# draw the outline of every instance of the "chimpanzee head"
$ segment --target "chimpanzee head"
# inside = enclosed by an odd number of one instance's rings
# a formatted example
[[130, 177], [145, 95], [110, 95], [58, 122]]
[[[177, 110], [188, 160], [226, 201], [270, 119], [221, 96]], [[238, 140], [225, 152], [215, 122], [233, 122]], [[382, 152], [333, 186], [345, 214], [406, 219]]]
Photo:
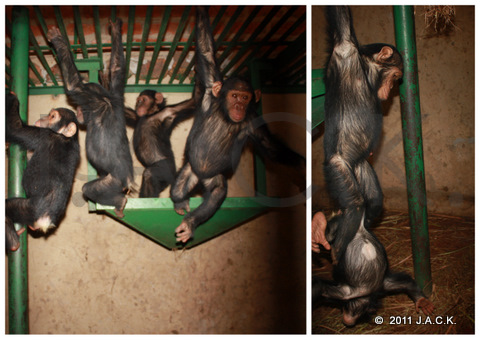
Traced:
[[136, 101], [135, 109], [137, 116], [141, 117], [151, 115], [156, 113], [162, 110], [166, 105], [164, 98], [162, 94], [153, 90], [148, 90], [148, 89], [141, 92]]
[[38, 120], [35, 124], [35, 126], [45, 128], [49, 128], [52, 130], [69, 138], [73, 137], [77, 138], [78, 127], [79, 123], [74, 112], [68, 109], [64, 108], [57, 108], [51, 110], [48, 116], [43, 117]]
[[230, 78], [223, 83], [219, 82], [215, 82], [212, 87], [212, 94], [221, 100], [224, 113], [227, 114], [229, 119], [233, 122], [238, 123], [244, 120], [248, 112], [254, 110], [254, 104], [260, 100], [261, 92], [258, 90], [254, 91], [250, 83], [240, 78]]
[[373, 73], [374, 79], [371, 79], [371, 83], [377, 90], [377, 97], [381, 100], [387, 100], [392, 89], [396, 81], [403, 77], [403, 63], [401, 55], [395, 47], [391, 45], [378, 43], [363, 46], [360, 48], [360, 52], [378, 72]]

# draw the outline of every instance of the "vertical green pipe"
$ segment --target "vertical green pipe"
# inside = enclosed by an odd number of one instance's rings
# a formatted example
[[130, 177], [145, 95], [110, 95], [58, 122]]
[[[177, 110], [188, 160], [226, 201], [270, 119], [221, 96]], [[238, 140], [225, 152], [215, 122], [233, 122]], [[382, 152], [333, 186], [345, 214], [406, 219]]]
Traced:
[[430, 295], [432, 290], [432, 282], [431, 275], [427, 209], [423, 152], [421, 118], [415, 34], [415, 22], [413, 6], [394, 6], [395, 31], [397, 47], [403, 58], [404, 66], [403, 82], [400, 88], [400, 96], [402, 115], [402, 123], [404, 146], [407, 187], [412, 243], [415, 277], [418, 283], [426, 295]]
[[[15, 252], [8, 253], [9, 332], [11, 334], [28, 334], [29, 330], [28, 323], [28, 288], [27, 231], [20, 236], [20, 248]], [[12, 89], [16, 94], [20, 103], [20, 117], [25, 123], [27, 119], [28, 85], [28, 63], [29, 41], [29, 13], [27, 8], [15, 6], [12, 12], [12, 51], [11, 66], [13, 82], [12, 83]], [[26, 152], [17, 145], [11, 144], [9, 150], [9, 170], [8, 193], [8, 197], [24, 197], [24, 192], [21, 183], [21, 181], [26, 163]], [[23, 226], [15, 225], [15, 229], [19, 230]]]

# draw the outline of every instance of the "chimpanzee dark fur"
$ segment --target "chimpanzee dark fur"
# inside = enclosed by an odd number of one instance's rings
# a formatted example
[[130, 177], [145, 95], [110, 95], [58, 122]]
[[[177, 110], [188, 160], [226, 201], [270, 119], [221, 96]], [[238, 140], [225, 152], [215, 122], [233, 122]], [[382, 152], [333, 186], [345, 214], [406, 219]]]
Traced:
[[359, 45], [354, 33], [350, 10], [345, 6], [329, 6], [326, 11], [329, 28], [329, 37], [332, 49], [326, 68], [325, 123], [324, 147], [325, 153], [324, 171], [329, 194], [335, 200], [337, 215], [327, 223], [326, 239], [330, 243], [335, 266], [334, 270], [335, 282], [329, 283], [313, 278], [313, 298], [323, 297], [344, 301], [344, 324], [354, 325], [358, 318], [369, 311], [375, 305], [379, 294], [387, 293], [406, 292], [420, 309], [429, 315], [433, 310], [433, 305], [425, 297], [413, 279], [406, 274], [393, 274], [389, 271], [386, 253], [382, 245], [368, 229], [376, 217], [381, 213], [383, 196], [376, 174], [367, 160], [379, 142], [382, 126], [381, 101], [387, 99], [394, 84], [402, 75], [403, 65], [401, 56], [394, 46], [385, 44]]
[[136, 108], [145, 104], [139, 101], [144, 95], [151, 99], [147, 109], [150, 113], [146, 115], [140, 116], [135, 111], [127, 107], [125, 112], [127, 121], [127, 124], [134, 127], [133, 145], [137, 158], [145, 168], [142, 178], [142, 183], [140, 191], [140, 197], [157, 197], [166, 187], [174, 182], [176, 174], [176, 169], [174, 156], [170, 140], [171, 134], [175, 126], [182, 121], [192, 116], [195, 110], [195, 106], [193, 98], [186, 100], [174, 105], [166, 105], [166, 99], [159, 103], [155, 103], [156, 91], [147, 89], [141, 92], [137, 100]]
[[88, 83], [84, 84], [74, 62], [72, 54], [68, 47], [68, 43], [57, 28], [49, 29], [48, 38], [57, 53], [58, 62], [62, 72], [65, 90], [68, 97], [77, 107], [77, 112], [80, 121], [85, 123], [87, 128], [86, 143], [87, 158], [91, 164], [97, 171], [99, 178], [85, 184], [83, 188], [83, 195], [92, 201], [107, 205], [113, 205], [118, 216], [123, 218], [123, 209], [127, 200], [125, 196], [133, 182], [133, 165], [127, 138], [124, 111], [124, 93], [126, 68], [121, 39], [121, 20], [117, 19], [117, 23], [111, 23], [112, 45], [112, 50], [109, 68], [110, 81], [108, 85], [108, 90], [96, 83]]
[[[255, 108], [255, 102], [259, 100], [259, 93], [254, 91], [249, 83], [241, 79], [235, 78], [223, 81], [215, 55], [215, 49], [207, 9], [198, 6], [196, 18], [196, 83], [197, 89], [195, 99], [197, 106], [194, 123], [187, 140], [185, 155], [185, 163], [180, 171], [174, 184], [171, 189], [171, 197], [175, 204], [175, 210], [182, 215], [185, 209], [188, 213], [176, 231], [178, 241], [185, 242], [192, 237], [196, 227], [210, 218], [217, 210], [225, 199], [227, 192], [227, 186], [226, 175], [236, 169], [246, 141], [251, 140], [261, 154], [270, 157], [275, 161], [304, 169], [305, 162], [304, 158], [291, 150], [278, 140], [272, 136], [265, 122], [260, 123], [258, 129], [254, 124], [254, 120], [258, 119]], [[190, 213], [188, 202], [190, 193], [198, 184], [204, 188], [204, 201], [198, 208]], [[242, 109], [232, 115], [232, 109], [227, 110], [227, 95], [231, 90], [238, 91], [242, 93]]]
[[[75, 173], [80, 159], [78, 137], [78, 124], [75, 114], [70, 110], [63, 108], [55, 109], [61, 118], [57, 123], [48, 128], [24, 125], [21, 121], [19, 115], [19, 103], [17, 97], [11, 93], [6, 95], [6, 138], [8, 142], [16, 143], [27, 150], [34, 152], [23, 174], [22, 183], [26, 198], [7, 198], [6, 203], [6, 247], [10, 250], [16, 250], [19, 246], [19, 238], [13, 224], [17, 223], [44, 230], [57, 226], [63, 217], [70, 195]], [[71, 123], [75, 124], [75, 133], [70, 138], [58, 132]]]

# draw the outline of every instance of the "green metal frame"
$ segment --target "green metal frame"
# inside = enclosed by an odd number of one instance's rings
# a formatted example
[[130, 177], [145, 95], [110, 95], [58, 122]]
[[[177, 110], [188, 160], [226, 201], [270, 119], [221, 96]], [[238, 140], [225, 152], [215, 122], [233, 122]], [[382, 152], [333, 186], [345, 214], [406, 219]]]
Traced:
[[408, 199], [415, 278], [426, 295], [430, 295], [432, 291], [432, 285], [427, 207], [422, 138], [422, 129], [419, 90], [415, 29], [414, 6], [394, 6], [395, 31], [397, 47], [403, 58], [404, 66], [403, 82], [400, 87], [400, 98], [402, 113], [402, 124]]
[[[29, 330], [28, 319], [28, 264], [27, 231], [20, 235], [20, 247], [17, 251], [8, 253], [8, 296], [9, 334], [28, 334]], [[12, 79], [11, 89], [16, 93], [20, 103], [19, 113], [22, 121], [27, 122], [28, 77], [28, 70], [25, 66], [28, 62], [28, 30], [24, 29], [28, 27], [29, 17], [28, 9], [21, 7], [14, 7], [12, 17], [12, 55], [11, 72], [15, 75]], [[26, 197], [21, 182], [26, 163], [26, 152], [17, 145], [13, 144], [9, 146], [9, 168], [8, 197]], [[14, 225], [17, 231], [26, 226]]]
[[[218, 6], [212, 22], [212, 28], [218, 37], [216, 41], [219, 63], [227, 62], [222, 68], [224, 76], [249, 76], [248, 68], [254, 60], [261, 60], [274, 65], [273, 71], [263, 74], [261, 88], [264, 93], [306, 93], [306, 15], [305, 6], [284, 6], [286, 9], [282, 15], [278, 15], [282, 6]], [[194, 57], [187, 64], [186, 59], [194, 50], [194, 9], [190, 6], [141, 6], [145, 14], [142, 18], [142, 32], [140, 41], [134, 41], [135, 14], [141, 11], [135, 6], [110, 6], [110, 19], [121, 17], [128, 26], [123, 40], [126, 52], [127, 69], [131, 68], [132, 58], [134, 54], [138, 61], [134, 84], [126, 84], [125, 92], [140, 92], [146, 89], [161, 85], [161, 92], [193, 92], [192, 80], [194, 75]], [[105, 22], [105, 6], [71, 6], [74, 22], [73, 43], [69, 43], [75, 58], [80, 57], [88, 60], [94, 53], [104, 68], [104, 50], [111, 47], [111, 43], [102, 42], [101, 31]], [[64, 93], [63, 87], [59, 85], [47, 60], [46, 55], [55, 54], [51, 46], [38, 44], [31, 28], [29, 28], [29, 42], [32, 47], [28, 65], [31, 72], [29, 80], [30, 94], [35, 95]], [[68, 36], [65, 21], [67, 6], [53, 6], [54, 17], [46, 17], [47, 10], [42, 6], [27, 6], [33, 9], [35, 20], [43, 36], [47, 36], [48, 26], [54, 21], [64, 36]], [[161, 49], [168, 52], [159, 76], [153, 80], [153, 75]], [[140, 77], [147, 49], [153, 53], [147, 73], [144, 80]], [[84, 27], [93, 23], [95, 42], [87, 42]], [[154, 18], [161, 16], [160, 27], [155, 39], [151, 30]], [[178, 25], [172, 41], [166, 41], [167, 29], [172, 24]], [[35, 66], [33, 57], [38, 58], [39, 67], [43, 68], [48, 75], [49, 81], [42, 76]], [[10, 67], [6, 66], [6, 83], [10, 87], [12, 71]], [[183, 10], [178, 23], [172, 23], [174, 18], [173, 11]], [[11, 24], [7, 13], [6, 22], [7, 36], [12, 36]], [[238, 29], [235, 25], [241, 15], [247, 18]], [[6, 50], [7, 61], [11, 61], [11, 50], [7, 43]], [[230, 18], [224, 14], [231, 7], [236, 9]], [[169, 71], [169, 65], [175, 58], [175, 67]], [[164, 80], [168, 72], [170, 76], [169, 81]], [[286, 20], [291, 17], [297, 18], [296, 21]], [[284, 33], [278, 38], [279, 31]], [[187, 65], [185, 69], [181, 69], [182, 65]]]
[[319, 125], [324, 121], [324, 108], [325, 94], [324, 73], [324, 69], [313, 69], [312, 72], [312, 129], [316, 128]]

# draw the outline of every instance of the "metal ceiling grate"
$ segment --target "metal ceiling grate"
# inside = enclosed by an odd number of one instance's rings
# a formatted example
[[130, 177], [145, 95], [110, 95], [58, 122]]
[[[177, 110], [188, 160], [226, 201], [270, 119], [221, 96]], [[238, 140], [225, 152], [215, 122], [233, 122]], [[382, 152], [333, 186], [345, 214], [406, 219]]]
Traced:
[[[46, 39], [48, 28], [56, 25], [68, 39], [75, 58], [98, 61], [101, 69], [108, 64], [111, 46], [108, 24], [109, 20], [119, 18], [123, 19], [123, 36], [128, 72], [126, 92], [138, 92], [148, 87], [161, 85], [163, 92], [191, 92], [194, 73], [194, 45], [195, 9], [191, 6], [27, 6], [30, 16], [29, 39], [29, 94], [50, 94], [63, 93], [62, 80], [55, 58], [55, 54]], [[217, 49], [217, 55], [224, 76], [250, 76], [249, 69], [255, 61], [261, 64], [254, 69], [260, 70], [261, 88], [263, 92], [305, 92], [306, 78], [306, 6], [211, 6], [209, 11]], [[12, 6], [6, 6], [6, 86], [10, 87], [12, 77], [10, 68], [11, 50], [11, 20]]]

